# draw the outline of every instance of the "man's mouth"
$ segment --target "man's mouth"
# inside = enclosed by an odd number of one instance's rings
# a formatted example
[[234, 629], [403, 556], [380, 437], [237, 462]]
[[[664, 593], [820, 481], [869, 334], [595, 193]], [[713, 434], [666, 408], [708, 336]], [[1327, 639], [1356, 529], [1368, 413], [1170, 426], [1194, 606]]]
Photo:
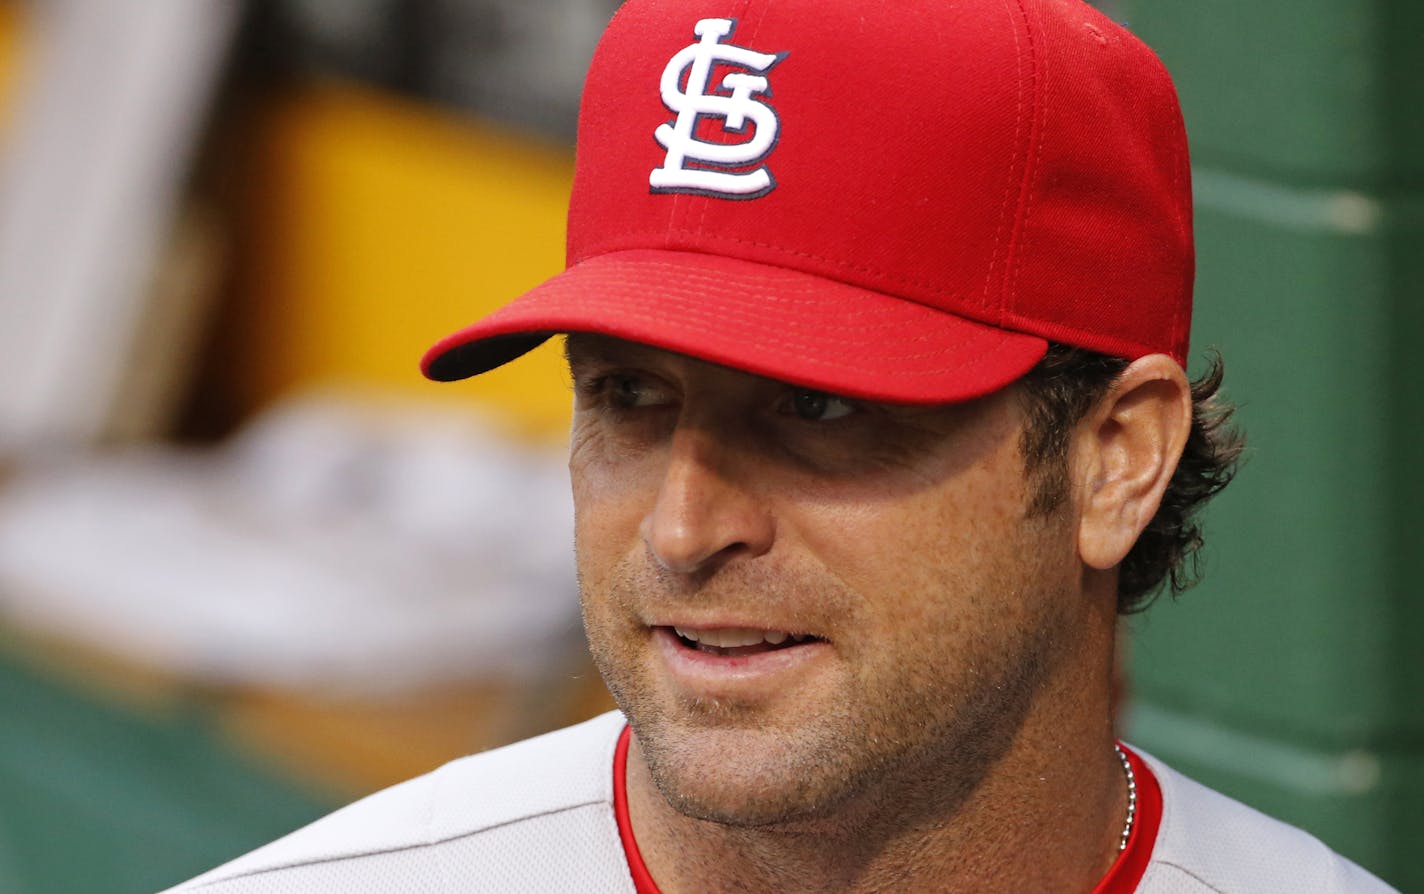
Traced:
[[757, 654], [784, 649], [810, 642], [820, 642], [819, 638], [812, 635], [779, 630], [768, 630], [753, 628], [732, 627], [703, 629], [682, 627], [672, 627], [673, 632], [684, 647], [705, 653], [722, 656], [740, 656]]

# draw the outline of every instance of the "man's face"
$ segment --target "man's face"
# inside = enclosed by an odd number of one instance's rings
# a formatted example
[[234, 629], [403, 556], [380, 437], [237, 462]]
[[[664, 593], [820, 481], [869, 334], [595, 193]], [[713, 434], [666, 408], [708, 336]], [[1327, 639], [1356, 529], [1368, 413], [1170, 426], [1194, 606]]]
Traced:
[[962, 405], [915, 408], [844, 400], [647, 347], [600, 337], [575, 335], [567, 346], [576, 392], [570, 463], [576, 510], [576, 546], [585, 621], [594, 659], [632, 725], [653, 780], [669, 803], [687, 815], [745, 827], [816, 818], [856, 804], [971, 787], [1009, 740], [1081, 622], [1072, 511], [1028, 519], [1029, 486], [1019, 451], [1022, 417], [1013, 389]]

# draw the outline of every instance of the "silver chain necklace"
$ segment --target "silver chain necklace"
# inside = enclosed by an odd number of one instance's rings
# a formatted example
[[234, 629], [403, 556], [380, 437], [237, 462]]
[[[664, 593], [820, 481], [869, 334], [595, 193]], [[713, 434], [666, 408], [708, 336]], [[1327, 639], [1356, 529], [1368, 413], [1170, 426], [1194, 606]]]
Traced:
[[1125, 824], [1121, 834], [1119, 853], [1126, 849], [1134, 825], [1137, 797], [1137, 791], [1134, 772], [1130, 762], [1122, 748], [1114, 742], [1114, 750], [1122, 765], [1126, 779], [1128, 795], [1128, 805]]

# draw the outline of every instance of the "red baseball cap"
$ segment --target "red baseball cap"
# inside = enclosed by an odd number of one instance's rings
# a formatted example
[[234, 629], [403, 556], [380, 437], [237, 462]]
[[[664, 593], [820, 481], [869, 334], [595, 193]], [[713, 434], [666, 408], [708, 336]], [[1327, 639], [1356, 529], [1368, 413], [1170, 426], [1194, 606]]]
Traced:
[[432, 380], [457, 380], [500, 366], [559, 332], [593, 332], [633, 340], [818, 390], [890, 402], [935, 403], [968, 399], [996, 390], [1028, 372], [1053, 340], [1129, 359], [1160, 351], [1186, 363], [1193, 269], [1189, 160], [1178, 100], [1166, 69], [1145, 44], [1081, 0], [999, 0], [875, 4], [840, 0], [629, 0], [614, 17], [595, 52], [582, 99], [565, 271], [428, 350], [421, 367]]

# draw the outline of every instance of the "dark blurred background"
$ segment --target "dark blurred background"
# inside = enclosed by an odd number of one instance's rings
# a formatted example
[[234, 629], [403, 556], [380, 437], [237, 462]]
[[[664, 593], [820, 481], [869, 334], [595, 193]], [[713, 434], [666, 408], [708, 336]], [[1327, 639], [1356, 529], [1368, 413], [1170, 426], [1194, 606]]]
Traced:
[[[271, 839], [347, 801], [458, 756], [590, 716], [611, 705], [583, 650], [572, 571], [569, 502], [561, 452], [570, 400], [556, 345], [477, 381], [437, 387], [418, 377], [416, 359], [435, 340], [559, 270], [579, 82], [614, 0], [0, 0], [0, 836], [0, 892], [152, 892]], [[1193, 145], [1199, 264], [1193, 358], [1218, 348], [1252, 448], [1246, 469], [1210, 510], [1204, 584], [1125, 623], [1123, 736], [1200, 779], [1311, 831], [1404, 890], [1424, 889], [1412, 846], [1424, 836], [1424, 655], [1416, 557], [1424, 546], [1424, 390], [1412, 350], [1423, 334], [1424, 123], [1424, 7], [1408, 2], [1102, 0], [1098, 5], [1152, 44], [1176, 76]]]

